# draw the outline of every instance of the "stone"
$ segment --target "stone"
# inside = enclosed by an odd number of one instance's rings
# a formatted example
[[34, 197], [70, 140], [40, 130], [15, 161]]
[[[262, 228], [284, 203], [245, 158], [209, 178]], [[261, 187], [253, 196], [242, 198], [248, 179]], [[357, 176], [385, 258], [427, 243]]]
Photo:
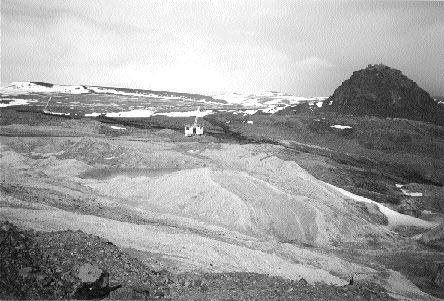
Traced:
[[419, 237], [419, 241], [424, 244], [438, 249], [442, 251], [443, 249], [444, 251], [444, 221], [437, 226], [431, 229], [424, 233]]
[[102, 274], [103, 271], [98, 267], [97, 266], [87, 263], [80, 266], [77, 276], [84, 283], [92, 283], [98, 280]]
[[11, 225], [8, 223], [3, 223], [1, 226], [1, 230], [6, 232], [10, 230], [11, 229]]
[[439, 287], [442, 287], [440, 288], [444, 289], [444, 261], [440, 261], [435, 263], [436, 265], [434, 274], [432, 280], [433, 283]]
[[145, 290], [139, 291], [140, 288], [135, 288], [127, 286], [122, 287], [109, 293], [109, 298], [113, 300], [145, 300], [149, 298], [149, 290]]
[[202, 285], [202, 281], [199, 277], [198, 279], [193, 280], [193, 287], [200, 287]]
[[201, 292], [207, 292], [209, 289], [208, 285], [204, 284], [203, 284], [200, 289], [201, 289]]
[[[102, 271], [98, 279], [93, 282], [83, 282], [81, 286], [77, 288], [74, 294], [74, 299], [99, 299], [108, 296], [111, 292], [121, 288], [121, 285], [117, 285], [112, 287], [109, 286], [109, 273], [106, 271]], [[88, 277], [84, 277], [88, 280], [92, 279], [93, 277], [87, 273]], [[91, 267], [85, 267], [84, 269], [89, 272]], [[95, 267], [92, 274], [96, 274], [97, 267]]]
[[32, 271], [32, 267], [24, 267], [19, 270], [19, 275], [24, 278], [28, 277], [29, 275]]
[[170, 293], [170, 288], [166, 286], [162, 287], [159, 287], [155, 289], [154, 294], [153, 293], [154, 298], [165, 298], [170, 296], [171, 292]]

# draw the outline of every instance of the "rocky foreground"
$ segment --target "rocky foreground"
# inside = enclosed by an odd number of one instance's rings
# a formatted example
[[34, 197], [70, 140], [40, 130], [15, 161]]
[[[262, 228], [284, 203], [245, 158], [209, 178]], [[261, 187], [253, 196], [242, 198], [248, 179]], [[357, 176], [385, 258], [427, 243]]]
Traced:
[[0, 224], [0, 252], [1, 256], [0, 267], [0, 299], [96, 299], [108, 297], [112, 299], [141, 299], [204, 300], [374, 300], [394, 300], [382, 287], [369, 283], [353, 283], [341, 287], [322, 284], [309, 285], [304, 279], [294, 281], [252, 273], [224, 273], [210, 274], [206, 273], [174, 274], [166, 270], [158, 271], [127, 254], [112, 243], [99, 237], [87, 234], [81, 231], [40, 232], [29, 230], [22, 230], [7, 221]]

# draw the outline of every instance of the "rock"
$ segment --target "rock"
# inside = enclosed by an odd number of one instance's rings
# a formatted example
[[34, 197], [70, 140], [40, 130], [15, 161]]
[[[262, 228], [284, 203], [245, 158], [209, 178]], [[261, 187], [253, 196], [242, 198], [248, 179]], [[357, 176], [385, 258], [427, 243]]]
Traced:
[[442, 262], [437, 262], [436, 265], [435, 272], [432, 279], [432, 282], [439, 287], [443, 289], [444, 289], [444, 261], [440, 261]]
[[103, 298], [109, 295], [109, 293], [118, 289], [122, 286], [118, 285], [111, 287], [109, 285], [109, 275], [105, 270], [101, 275], [97, 281], [90, 283], [84, 283], [79, 287], [77, 289], [74, 294], [74, 298], [83, 300], [90, 299], [98, 299]]
[[424, 233], [420, 236], [419, 241], [424, 244], [441, 250], [444, 250], [444, 220], [441, 224], [435, 227]]
[[125, 286], [113, 291], [109, 294], [110, 299], [117, 300], [145, 300], [149, 298], [150, 291], [149, 290], [145, 290], [139, 291], [139, 288], [129, 287], [130, 286]]
[[74, 294], [74, 299], [91, 299], [102, 298], [108, 296], [110, 292], [114, 291], [121, 287], [121, 285], [119, 285], [112, 287], [109, 286], [109, 273], [100, 269], [97, 266], [86, 263], [79, 267], [78, 277], [82, 282], [81, 286], [77, 288]]
[[199, 277], [198, 279], [194, 279], [193, 282], [193, 287], [200, 287], [203, 283], [201, 279]]
[[19, 270], [19, 275], [24, 278], [28, 277], [29, 275], [32, 271], [32, 267], [24, 267]]
[[208, 285], [204, 284], [203, 284], [200, 289], [201, 289], [201, 292], [207, 292], [209, 289]]
[[400, 203], [397, 208], [397, 211], [403, 214], [409, 215], [414, 217], [418, 217], [421, 215], [422, 211], [420, 205], [414, 198], [404, 198]]
[[136, 292], [146, 296], [149, 296], [151, 291], [154, 289], [149, 285], [136, 285], [131, 288]]
[[155, 289], [154, 294], [153, 293], [154, 298], [165, 298], [170, 296], [170, 288], [166, 286], [162, 287], [159, 287]]
[[99, 268], [97, 266], [87, 263], [80, 266], [77, 276], [84, 283], [90, 283], [94, 282], [98, 280], [102, 274], [103, 271]]
[[369, 115], [381, 117], [404, 118], [408, 119], [426, 121], [442, 125], [444, 124], [444, 107], [438, 104], [426, 91], [422, 89], [413, 81], [404, 75], [400, 71], [381, 64], [377, 65], [370, 65], [366, 68], [358, 71], [353, 72], [352, 76], [341, 84], [325, 102], [323, 108], [329, 109], [343, 113], [349, 113], [359, 115]]
[[183, 281], [183, 285], [181, 286], [185, 286], [183, 287], [187, 288], [191, 286], [191, 281], [190, 281], [187, 279]]
[[1, 230], [6, 232], [10, 230], [11, 226], [12, 225], [7, 222], [6, 222], [2, 224], [0, 230], [1, 228]]

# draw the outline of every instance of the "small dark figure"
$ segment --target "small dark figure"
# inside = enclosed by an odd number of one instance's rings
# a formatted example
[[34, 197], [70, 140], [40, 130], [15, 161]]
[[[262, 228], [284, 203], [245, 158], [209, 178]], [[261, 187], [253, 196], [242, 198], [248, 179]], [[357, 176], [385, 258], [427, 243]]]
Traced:
[[353, 285], [354, 284], [354, 280], [352, 275], [349, 281], [349, 285]]

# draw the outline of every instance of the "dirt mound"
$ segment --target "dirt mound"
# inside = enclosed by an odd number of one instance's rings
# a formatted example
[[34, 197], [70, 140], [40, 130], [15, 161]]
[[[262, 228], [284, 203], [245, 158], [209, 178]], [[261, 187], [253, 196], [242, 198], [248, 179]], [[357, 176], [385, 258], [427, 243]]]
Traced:
[[430, 96], [427, 92], [422, 89], [413, 81], [401, 73], [401, 71], [382, 65], [370, 65], [366, 68], [355, 72], [349, 79], [343, 82], [325, 102], [325, 104], [330, 104], [328, 107], [334, 110], [346, 113], [351, 113], [361, 115], [371, 115], [385, 117], [392, 117], [412, 119], [432, 122], [438, 124], [444, 124], [444, 111]]

